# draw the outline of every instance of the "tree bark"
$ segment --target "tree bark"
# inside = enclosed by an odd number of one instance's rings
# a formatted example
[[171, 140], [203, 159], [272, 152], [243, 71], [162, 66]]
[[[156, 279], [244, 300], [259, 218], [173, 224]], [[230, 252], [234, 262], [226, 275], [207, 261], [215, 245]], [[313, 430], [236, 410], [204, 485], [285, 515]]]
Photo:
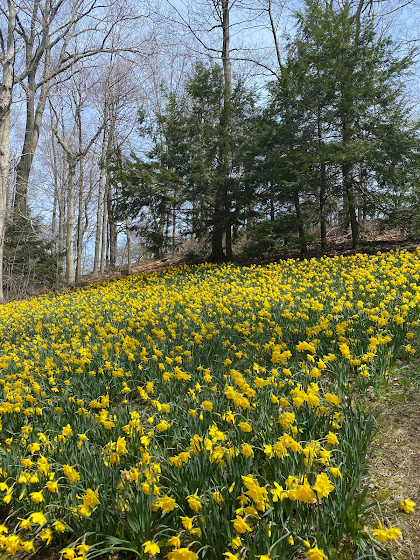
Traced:
[[232, 227], [230, 215], [230, 206], [228, 202], [225, 206], [227, 224], [226, 227], [225, 236], [226, 258], [229, 262], [233, 260], [232, 241]]
[[[58, 190], [57, 179], [54, 175], [54, 188], [53, 207], [51, 225], [51, 253], [55, 255], [57, 254], [57, 241], [55, 236], [57, 228], [58, 201], [59, 192]], [[58, 173], [56, 167], [54, 173]]]
[[[163, 258], [164, 254], [165, 230], [165, 225], [167, 225], [169, 216], [167, 206], [165, 198], [159, 208], [159, 214], [157, 232], [158, 237], [157, 240], [157, 248], [156, 246], [157, 251], [155, 257], [158, 258]], [[168, 236], [166, 231], [166, 233], [166, 239]]]
[[275, 45], [276, 56], [280, 71], [280, 73], [283, 69], [282, 61], [281, 57], [279, 44], [277, 36], [276, 28], [272, 12], [272, 0], [268, 0], [268, 11], [270, 23], [270, 29], [273, 37], [274, 47]]
[[[327, 179], [326, 166], [322, 152], [321, 154], [320, 169], [319, 182], [320, 180], [319, 191], [319, 208], [320, 230], [320, 239], [321, 247], [323, 250], [327, 249], [326, 217], [325, 207], [326, 199], [326, 183]], [[321, 115], [321, 111], [318, 106], [317, 117], [318, 141], [320, 148], [324, 145], [322, 130]]]
[[20, 159], [16, 167], [16, 187], [14, 205], [14, 214], [18, 213], [26, 215], [27, 211], [28, 197], [28, 189], [29, 179], [35, 153], [39, 139], [42, 120], [43, 115], [48, 95], [48, 81], [41, 86], [37, 104], [35, 109], [35, 98], [38, 87], [35, 78], [35, 74], [30, 73], [28, 77], [28, 82], [26, 90], [26, 121], [24, 142]]
[[[229, 141], [231, 110], [232, 84], [232, 72], [230, 56], [230, 13], [229, 0], [221, 0], [221, 22], [223, 38], [222, 51], [222, 60], [224, 80], [224, 91], [223, 108], [220, 121], [221, 127], [221, 132], [219, 152], [220, 163], [214, 204], [212, 240], [212, 248], [210, 256], [208, 260], [212, 262], [219, 262], [232, 258], [231, 234], [230, 207], [228, 193], [228, 185], [230, 172], [229, 157], [230, 142]], [[223, 234], [226, 233], [226, 256], [223, 250]]]
[[[72, 285], [76, 279], [76, 273], [74, 264], [74, 233], [75, 211], [75, 180], [77, 165], [82, 165], [83, 160], [101, 132], [103, 127], [101, 126], [83, 149], [82, 144], [82, 139], [81, 132], [82, 128], [81, 117], [81, 113], [84, 101], [83, 96], [80, 94], [78, 99], [74, 99], [75, 105], [75, 124], [70, 136], [70, 140], [66, 140], [60, 133], [57, 125], [53, 127], [53, 131], [58, 141], [66, 155], [68, 170], [66, 196], [66, 205], [67, 215], [65, 233], [66, 273], [66, 283]], [[72, 140], [77, 132], [79, 145], [77, 150], [72, 149]], [[79, 206], [83, 206], [83, 196], [79, 194]], [[78, 239], [78, 249], [81, 253], [81, 235]], [[58, 120], [56, 111], [51, 104], [52, 109]], [[82, 210], [79, 209], [79, 218], [81, 219]]]
[[[57, 220], [59, 213], [60, 209], [59, 204], [59, 191], [58, 176], [59, 178], [58, 161], [56, 147], [56, 140], [54, 134], [51, 137], [51, 162], [54, 185], [53, 214], [52, 212], [51, 230], [52, 242], [51, 249], [53, 254], [57, 255], [58, 249], [56, 234], [57, 228]], [[52, 113], [50, 111], [51, 125], [51, 129], [52, 131], [54, 126]]]
[[305, 230], [304, 226], [303, 217], [300, 201], [299, 192], [295, 191], [293, 196], [294, 198], [294, 203], [297, 221], [298, 232], [300, 249], [301, 253], [305, 253], [307, 250], [307, 246]]
[[99, 272], [101, 249], [101, 231], [103, 234], [103, 228], [102, 223], [103, 219], [104, 205], [105, 176], [106, 176], [105, 165], [107, 134], [106, 128], [104, 128], [101, 155], [101, 164], [99, 180], [98, 198], [97, 207], [96, 221], [95, 244], [94, 263], [93, 272], [94, 276], [97, 276]]
[[[83, 216], [84, 212], [83, 205], [84, 181], [84, 169], [83, 160], [79, 159], [79, 180], [78, 203], [77, 237], [77, 245], [76, 250], [77, 254], [76, 271], [76, 282], [80, 281], [82, 270], [83, 234], [84, 236], [83, 221]], [[79, 153], [83, 153], [82, 138], [82, 132], [81, 121], [79, 117], [77, 125], [79, 140]]]
[[208, 260], [210, 262], [222, 262], [227, 259], [223, 250], [223, 234], [225, 229], [224, 224], [224, 207], [222, 194], [220, 191], [216, 193], [216, 197], [213, 214], [212, 246], [212, 250]]
[[[343, 191], [347, 203], [348, 217], [350, 222], [352, 239], [352, 248], [357, 249], [359, 242], [359, 225], [356, 212], [356, 203], [354, 189], [354, 167], [352, 163], [346, 159], [346, 154], [344, 154], [344, 160], [341, 166], [343, 182]], [[351, 131], [344, 117], [342, 120], [342, 139], [344, 150], [345, 152], [347, 146], [351, 140]]]
[[113, 69], [113, 58], [112, 54], [105, 82], [103, 109], [103, 121], [104, 125], [101, 155], [99, 184], [97, 210], [95, 240], [95, 248], [93, 274], [97, 276], [100, 268], [103, 273], [103, 260], [101, 248], [101, 231], [104, 236], [105, 228], [103, 225], [103, 218], [107, 201], [105, 190], [106, 174], [106, 160], [107, 152], [111, 147], [110, 142], [111, 131], [108, 130], [108, 118], [110, 110], [110, 86]]
[[131, 273], [132, 249], [131, 251], [131, 236], [129, 226], [129, 221], [127, 216], [126, 219], [125, 223], [126, 229], [127, 249], [127, 272], [129, 276]]
[[0, 62], [2, 69], [2, 80], [0, 83], [0, 302], [4, 301], [3, 284], [3, 257], [5, 234], [5, 227], [7, 215], [7, 198], [9, 183], [10, 130], [10, 116], [14, 75], [13, 70], [15, 58], [15, 39], [16, 11], [14, 0], [7, 0], [8, 17], [7, 30], [7, 38], [6, 45], [2, 42], [0, 54]]
[[176, 204], [177, 203], [173, 202], [172, 207], [172, 255], [176, 254], [175, 253], [176, 241]]
[[358, 247], [359, 241], [359, 224], [357, 219], [355, 197], [353, 187], [353, 169], [351, 164], [347, 163], [342, 163], [343, 186], [346, 197], [348, 209], [348, 213], [350, 222], [352, 238], [352, 248], [355, 249]]
[[230, 202], [228, 190], [229, 179], [231, 174], [230, 149], [231, 108], [232, 94], [232, 66], [230, 56], [230, 13], [229, 0], [222, 0], [222, 32], [223, 36], [222, 57], [224, 80], [224, 96], [222, 132], [223, 136], [222, 153], [223, 178], [225, 182], [223, 190], [224, 206], [224, 214], [226, 242], [226, 256], [227, 260], [233, 260], [232, 241], [230, 207]]
[[117, 252], [117, 224], [114, 218], [113, 205], [111, 184], [107, 191], [108, 196], [107, 199], [107, 208], [109, 231], [109, 264], [111, 268], [115, 268], [116, 264]]
[[105, 270], [106, 262], [106, 250], [108, 242], [108, 219], [107, 210], [108, 206], [107, 204], [109, 184], [106, 181], [105, 186], [105, 191], [103, 201], [102, 226], [101, 252], [100, 261], [100, 273], [103, 274]]
[[275, 214], [274, 195], [274, 185], [272, 182], [270, 185], [270, 221], [275, 221]]
[[327, 239], [326, 216], [325, 208], [326, 194], [326, 169], [325, 162], [321, 162], [320, 171], [320, 180], [319, 203], [320, 232], [320, 240], [322, 249], [327, 249]]
[[67, 159], [68, 163], [67, 199], [66, 242], [66, 283], [72, 286], [75, 282], [74, 251], [74, 228], [75, 208], [74, 185], [76, 170], [77, 159], [72, 155], [68, 155]]
[[57, 264], [59, 272], [60, 281], [64, 282], [65, 278], [63, 273], [64, 271], [65, 238], [65, 230], [66, 208], [66, 193], [63, 187], [65, 183], [66, 159], [63, 163], [62, 178], [62, 186], [59, 197], [59, 212], [58, 235], [58, 245]]

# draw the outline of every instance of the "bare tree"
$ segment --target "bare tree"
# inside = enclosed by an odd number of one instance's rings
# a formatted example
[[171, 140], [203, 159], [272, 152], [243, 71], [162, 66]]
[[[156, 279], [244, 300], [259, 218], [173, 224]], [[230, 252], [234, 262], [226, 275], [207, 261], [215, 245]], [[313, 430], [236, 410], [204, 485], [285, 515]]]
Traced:
[[2, 78], [0, 84], [0, 302], [3, 302], [3, 253], [6, 217], [7, 213], [7, 199], [9, 176], [10, 125], [10, 113], [12, 98], [14, 72], [13, 70], [16, 53], [15, 44], [16, 8], [13, 0], [7, 0], [7, 12], [0, 8], [1, 14], [8, 18], [6, 28], [0, 27], [0, 63], [2, 70]]
[[96, 94], [98, 107], [103, 114], [104, 126], [101, 147], [101, 161], [97, 202], [95, 244], [93, 274], [98, 275], [99, 271], [103, 272], [106, 264], [106, 248], [109, 248], [108, 259], [110, 266], [115, 266], [116, 262], [117, 237], [118, 233], [114, 208], [114, 194], [111, 187], [106, 167], [106, 161], [109, 154], [116, 149], [122, 150], [136, 126], [138, 104], [142, 98], [139, 86], [139, 71], [131, 61], [124, 60], [117, 55], [111, 54], [109, 58], [108, 65], [104, 72], [98, 76]]
[[[74, 236], [76, 196], [76, 188], [75, 183], [77, 167], [83, 165], [83, 160], [103, 130], [103, 122], [83, 147], [82, 128], [82, 113], [88, 94], [88, 90], [83, 83], [75, 84], [73, 79], [74, 88], [71, 94], [74, 111], [73, 127], [67, 137], [64, 130], [59, 131], [59, 118], [56, 110], [51, 103], [52, 110], [55, 116], [55, 121], [53, 125], [53, 131], [66, 156], [67, 170], [66, 193], [66, 218], [65, 241], [66, 267], [66, 283], [70, 285], [76, 281], [76, 273], [74, 263]], [[77, 232], [78, 277], [81, 273], [82, 235], [82, 226], [79, 222]], [[79, 213], [80, 221], [83, 209], [83, 196], [80, 192], [83, 191], [83, 177], [79, 176]]]
[[17, 181], [14, 207], [16, 211], [25, 211], [27, 204], [29, 178], [36, 148], [38, 143], [42, 119], [50, 87], [53, 81], [68, 80], [68, 69], [77, 68], [76, 63], [84, 59], [94, 57], [100, 53], [112, 51], [121, 48], [135, 50], [128, 45], [112, 45], [113, 29], [124, 21], [130, 21], [134, 16], [117, 0], [109, 0], [105, 3], [98, 0], [36, 0], [28, 5], [23, 2], [19, 13], [16, 17], [16, 31], [22, 43], [24, 54], [21, 61], [21, 69], [15, 74], [15, 83], [19, 83], [23, 88], [26, 100], [26, 120], [25, 135], [20, 159], [17, 166]]
[[[224, 104], [221, 119], [221, 137], [219, 159], [219, 167], [220, 175], [224, 177], [214, 194], [214, 203], [212, 237], [212, 247], [209, 261], [219, 261], [232, 258], [230, 200], [228, 188], [230, 171], [230, 154], [229, 137], [231, 114], [232, 83], [231, 40], [231, 11], [238, 0], [209, 0], [194, 6], [188, 3], [183, 11], [172, 0], [167, 1], [172, 8], [177, 24], [190, 33], [198, 46], [198, 51], [221, 59], [223, 67], [224, 85]], [[223, 236], [226, 240], [226, 255], [223, 249]], [[215, 37], [221, 30], [221, 39]]]

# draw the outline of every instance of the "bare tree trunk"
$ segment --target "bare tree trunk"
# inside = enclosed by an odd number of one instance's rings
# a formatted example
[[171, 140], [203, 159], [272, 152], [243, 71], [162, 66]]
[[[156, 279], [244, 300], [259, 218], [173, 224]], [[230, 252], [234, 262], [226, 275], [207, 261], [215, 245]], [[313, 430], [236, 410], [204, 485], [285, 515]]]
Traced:
[[357, 219], [355, 197], [354, 193], [352, 168], [351, 164], [345, 163], [342, 166], [343, 182], [343, 186], [346, 197], [352, 237], [352, 248], [356, 249], [359, 243], [359, 224]]
[[[5, 235], [5, 228], [7, 216], [7, 198], [9, 174], [9, 150], [10, 112], [2, 116], [4, 103], [8, 88], [7, 84], [8, 80], [4, 80], [0, 87], [6, 91], [0, 91], [0, 303], [4, 301], [3, 286], [3, 258]], [[10, 87], [10, 96], [11, 94], [11, 85]]]
[[82, 222], [83, 222], [84, 209], [83, 204], [83, 176], [82, 169], [83, 165], [80, 162], [80, 177], [79, 182], [78, 205], [77, 235], [76, 251], [77, 255], [76, 268], [76, 281], [77, 283], [80, 279], [82, 271], [82, 263], [83, 241], [83, 236], [84, 234]]
[[[80, 281], [82, 268], [81, 267], [82, 260], [83, 240], [84, 230], [83, 232], [82, 220], [84, 211], [83, 206], [84, 178], [84, 168], [83, 161], [80, 157], [79, 164], [79, 181], [78, 204], [77, 238], [77, 254], [76, 277], [76, 282]], [[78, 112], [78, 120], [77, 124], [78, 130], [79, 150], [79, 154], [83, 153], [83, 146], [82, 129], [80, 115]]]
[[[48, 82], [45, 82], [40, 89], [37, 106], [35, 110], [35, 98], [38, 87], [36, 83], [35, 74], [30, 73], [28, 77], [28, 84], [26, 90], [26, 95], [27, 99], [26, 104], [27, 110], [25, 136], [21, 156], [16, 168], [16, 188], [14, 204], [14, 213], [27, 214], [28, 183], [35, 152], [38, 144], [42, 120], [48, 94]], [[48, 61], [44, 64], [49, 65]]]
[[321, 162], [320, 177], [319, 205], [320, 229], [320, 234], [321, 248], [325, 250], [327, 247], [327, 240], [326, 217], [325, 207], [326, 197], [326, 169], [325, 162]]
[[65, 250], [65, 229], [66, 207], [66, 193], [63, 187], [65, 183], [65, 165], [64, 163], [62, 174], [62, 187], [59, 196], [59, 213], [58, 236], [58, 245], [57, 262], [57, 266], [60, 272], [60, 277], [61, 281], [64, 281], [63, 268], [63, 258]]
[[106, 253], [108, 234], [107, 236], [108, 229], [107, 225], [108, 223], [107, 208], [108, 190], [109, 186], [107, 181], [105, 187], [105, 191], [103, 199], [102, 229], [101, 253], [100, 266], [100, 273], [103, 274], [105, 269], [106, 261]]
[[[56, 236], [57, 226], [57, 215], [59, 212], [59, 202], [58, 165], [57, 161], [56, 140], [54, 134], [51, 137], [51, 150], [52, 162], [51, 160], [53, 178], [54, 184], [54, 190], [53, 209], [51, 225], [52, 245], [51, 244], [53, 254], [58, 254], [58, 249]], [[54, 126], [52, 113], [50, 111], [51, 123], [51, 129], [52, 131]]]
[[[230, 131], [230, 123], [232, 84], [230, 52], [230, 13], [229, 0], [221, 0], [221, 24], [223, 36], [222, 53], [222, 59], [224, 79], [224, 100], [223, 109], [220, 120], [221, 127], [220, 150], [220, 159], [218, 183], [216, 190], [213, 213], [212, 249], [208, 260], [212, 262], [218, 262], [232, 258], [231, 233], [227, 230], [231, 230], [230, 215], [230, 207], [227, 184], [228, 184], [230, 168], [229, 161], [229, 154], [230, 144], [228, 136]], [[223, 235], [226, 234], [226, 256], [223, 250]]]
[[75, 283], [74, 251], [74, 227], [75, 209], [74, 186], [74, 182], [76, 171], [76, 159], [73, 155], [68, 155], [68, 172], [67, 195], [67, 206], [66, 235], [66, 284], [71, 285]]
[[3, 257], [5, 234], [5, 226], [7, 214], [7, 200], [9, 175], [10, 133], [10, 113], [12, 100], [13, 80], [13, 69], [15, 57], [15, 40], [14, 36], [16, 20], [16, 12], [14, 0], [7, 0], [8, 15], [7, 32], [7, 44], [5, 45], [2, 37], [0, 56], [0, 62], [2, 69], [2, 80], [0, 83], [0, 302], [4, 301], [3, 286]]
[[275, 221], [275, 214], [274, 195], [274, 186], [271, 182], [270, 189], [270, 221]]
[[104, 101], [103, 109], [104, 115], [104, 127], [101, 154], [101, 162], [99, 182], [98, 200], [96, 221], [95, 244], [95, 248], [93, 274], [97, 276], [99, 272], [99, 266], [101, 266], [101, 272], [103, 272], [103, 259], [101, 248], [101, 230], [102, 232], [102, 247], [104, 242], [104, 236], [105, 228], [103, 224], [103, 217], [107, 201], [105, 190], [106, 170], [105, 163], [107, 152], [110, 148], [109, 144], [110, 136], [108, 129], [109, 101], [109, 87], [113, 69], [113, 57], [111, 56], [107, 77], [105, 82]]
[[[58, 202], [58, 196], [59, 196], [56, 176], [54, 176], [54, 191], [53, 206], [51, 226], [51, 250], [52, 254], [57, 254], [57, 243], [56, 236], [57, 224]], [[58, 172], [56, 168], [54, 172]]]
[[106, 249], [106, 253], [105, 257], [106, 267], [109, 267], [109, 263], [110, 245], [110, 231], [109, 218], [108, 216], [107, 225], [107, 235], [106, 242], [107, 240]]
[[275, 47], [277, 60], [279, 67], [280, 71], [284, 70], [283, 69], [282, 61], [280, 51], [280, 49], [277, 36], [276, 28], [272, 12], [272, 0], [268, 0], [268, 11], [270, 23], [270, 29], [272, 34]]
[[[354, 171], [352, 162], [344, 161], [342, 164], [343, 190], [347, 204], [348, 213], [348, 217], [350, 221], [352, 240], [352, 248], [356, 249], [359, 243], [359, 225], [356, 213], [356, 205], [353, 180], [353, 175]], [[344, 119], [343, 118], [342, 131], [342, 141], [345, 148], [351, 140], [351, 131]]]
[[[53, 132], [66, 155], [68, 170], [66, 207], [67, 215], [65, 237], [66, 263], [66, 280], [67, 284], [74, 284], [76, 277], [76, 273], [74, 265], [74, 233], [75, 211], [75, 188], [74, 184], [75, 180], [77, 165], [82, 165], [83, 160], [103, 129], [101, 126], [83, 149], [81, 145], [82, 141], [81, 130], [81, 115], [84, 99], [79, 90], [73, 99], [75, 104], [75, 124], [68, 141], [60, 133], [56, 124], [53, 128]], [[72, 149], [73, 140], [76, 133], [78, 134], [79, 145], [77, 150]], [[81, 202], [82, 208], [79, 213], [80, 220], [83, 210], [83, 196], [80, 203], [80, 188], [79, 190], [79, 205]], [[77, 248], [81, 250], [81, 244], [83, 235], [81, 235], [79, 244], [79, 237]], [[51, 103], [51, 108], [55, 114], [57, 122], [58, 121], [57, 112]]]
[[109, 264], [111, 268], [116, 268], [117, 250], [117, 223], [112, 219], [109, 223]]
[[225, 255], [223, 249], [223, 234], [224, 226], [223, 228], [224, 207], [223, 200], [221, 196], [222, 193], [216, 193], [216, 197], [215, 204], [213, 212], [213, 220], [212, 243], [212, 249], [211, 254], [208, 260], [211, 262], [220, 262], [225, 260]]
[[109, 186], [107, 190], [108, 197], [107, 198], [107, 208], [109, 231], [109, 265], [114, 269], [116, 265], [117, 249], [117, 224], [114, 218], [112, 194], [112, 187], [108, 179]]
[[230, 206], [228, 203], [226, 206], [227, 222], [225, 234], [225, 238], [226, 256], [227, 260], [231, 261], [233, 259], [232, 242], [232, 225], [230, 221]]
[[[326, 166], [323, 155], [322, 154], [320, 165], [320, 173], [319, 208], [320, 230], [320, 236], [321, 248], [325, 250], [327, 247], [326, 216], [325, 208], [326, 198], [326, 183], [327, 179]], [[322, 131], [321, 114], [320, 108], [318, 108], [317, 120], [318, 138], [318, 142], [321, 147], [324, 144]]]
[[175, 254], [176, 240], [176, 206], [175, 201], [172, 206], [172, 252], [173, 256]]
[[229, 0], [222, 0], [222, 29], [223, 37], [222, 58], [224, 78], [224, 98], [223, 119], [222, 134], [224, 135], [222, 161], [225, 184], [223, 191], [224, 202], [226, 245], [226, 256], [228, 260], [233, 260], [232, 245], [232, 228], [230, 212], [230, 201], [227, 188], [231, 171], [230, 137], [231, 117], [232, 85], [232, 66], [230, 56], [230, 11]]
[[129, 226], [129, 221], [127, 216], [126, 219], [125, 224], [126, 228], [127, 248], [127, 264], [128, 262], [127, 270], [129, 276], [131, 273], [131, 263], [132, 259], [131, 242], [131, 238]]
[[300, 249], [301, 253], [305, 253], [307, 250], [307, 246], [305, 230], [304, 226], [303, 217], [300, 201], [299, 193], [296, 190], [294, 193], [294, 203], [297, 221], [298, 232]]
[[105, 203], [104, 202], [105, 179], [106, 173], [104, 164], [106, 155], [107, 133], [106, 128], [104, 128], [102, 145], [101, 156], [101, 164], [99, 180], [98, 200], [97, 207], [96, 223], [95, 242], [94, 264], [93, 271], [94, 276], [97, 276], [99, 272], [101, 249], [101, 230], [103, 234], [103, 216]]

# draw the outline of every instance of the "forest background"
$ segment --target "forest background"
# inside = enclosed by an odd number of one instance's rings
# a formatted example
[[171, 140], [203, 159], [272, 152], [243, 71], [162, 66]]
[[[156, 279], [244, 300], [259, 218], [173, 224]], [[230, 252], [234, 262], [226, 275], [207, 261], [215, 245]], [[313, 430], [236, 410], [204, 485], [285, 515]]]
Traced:
[[405, 237], [417, 238], [420, 226], [418, 45], [420, 39], [417, 1], [380, 1], [190, 0], [130, 1], [112, 0], [6, 0], [0, 8], [0, 298], [11, 299], [55, 286], [76, 284], [87, 271], [97, 277], [106, 270], [152, 257], [191, 252], [211, 261], [232, 260], [238, 253], [252, 258], [285, 246], [305, 253], [310, 245], [327, 250], [329, 231], [346, 232], [352, 247], [357, 249], [364, 229], [370, 224], [399, 229]]

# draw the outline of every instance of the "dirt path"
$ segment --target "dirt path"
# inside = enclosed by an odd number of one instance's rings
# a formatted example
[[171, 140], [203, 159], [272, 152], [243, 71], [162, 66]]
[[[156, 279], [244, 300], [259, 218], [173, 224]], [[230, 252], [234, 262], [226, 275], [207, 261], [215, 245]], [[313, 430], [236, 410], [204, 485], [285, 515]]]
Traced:
[[[389, 385], [380, 398], [371, 403], [374, 414], [378, 416], [378, 431], [373, 442], [373, 453], [369, 462], [369, 476], [371, 480], [370, 497], [382, 503], [382, 517], [391, 525], [401, 529], [403, 536], [401, 540], [391, 545], [391, 549], [397, 560], [420, 560], [420, 381], [414, 384], [410, 374], [410, 382], [407, 382], [408, 376], [399, 370], [398, 376], [391, 379]], [[407, 514], [401, 511], [400, 501], [407, 498], [416, 503], [415, 513]], [[420, 376], [419, 365], [410, 366], [411, 372]]]

